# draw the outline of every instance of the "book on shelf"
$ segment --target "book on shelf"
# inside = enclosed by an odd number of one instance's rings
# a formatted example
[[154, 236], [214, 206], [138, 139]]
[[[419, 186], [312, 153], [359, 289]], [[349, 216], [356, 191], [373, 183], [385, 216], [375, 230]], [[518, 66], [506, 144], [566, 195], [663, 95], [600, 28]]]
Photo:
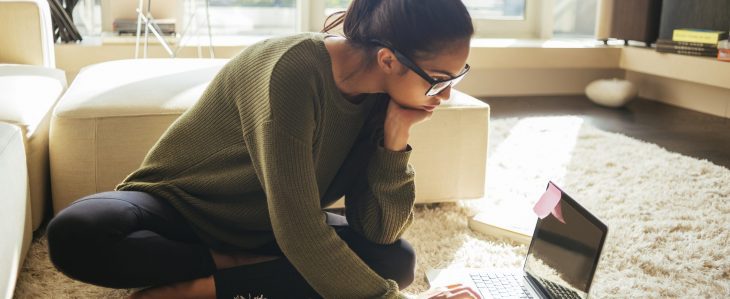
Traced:
[[658, 49], [659, 47], [666, 48], [672, 48], [681, 49], [696, 50], [717, 49], [718, 46], [717, 43], [713, 44], [694, 43], [688, 42], [675, 41], [666, 39], [658, 39], [655, 44]]
[[725, 41], [721, 41], [718, 45], [718, 52], [717, 59], [721, 61], [730, 62], [730, 40], [723, 40]]
[[718, 50], [717, 48], [701, 48], [693, 47], [679, 46], [657, 45], [655, 50], [662, 52], [662, 51], [667, 52], [677, 51], [698, 52], [703, 52], [716, 54]]
[[691, 29], [685, 28], [681, 29], [677, 29], [673, 30], [672, 41], [683, 42], [696, 43], [717, 45], [718, 42], [728, 38], [728, 32], [726, 31], [709, 30], [701, 29]]
[[669, 53], [693, 56], [716, 57], [718, 54], [718, 49], [700, 51], [696, 50], [677, 49], [667, 48], [661, 48], [657, 47], [656, 51], [662, 53]]

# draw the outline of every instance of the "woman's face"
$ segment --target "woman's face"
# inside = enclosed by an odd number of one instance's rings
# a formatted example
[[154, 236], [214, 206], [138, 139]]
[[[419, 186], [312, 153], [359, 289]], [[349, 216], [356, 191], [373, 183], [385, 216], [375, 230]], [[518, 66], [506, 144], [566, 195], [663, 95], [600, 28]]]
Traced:
[[[386, 80], [386, 84], [387, 92], [393, 101], [402, 106], [407, 108], [431, 111], [442, 102], [450, 99], [451, 86], [446, 88], [436, 95], [431, 96], [427, 96], [426, 93], [432, 85], [411, 69], [397, 60], [392, 52], [388, 51], [395, 61], [391, 66], [392, 68]], [[436, 55], [432, 55], [429, 59], [423, 60], [411, 60], [430, 77], [437, 80], [452, 78], [460, 74], [464, 71], [469, 51], [469, 39], [458, 43]]]

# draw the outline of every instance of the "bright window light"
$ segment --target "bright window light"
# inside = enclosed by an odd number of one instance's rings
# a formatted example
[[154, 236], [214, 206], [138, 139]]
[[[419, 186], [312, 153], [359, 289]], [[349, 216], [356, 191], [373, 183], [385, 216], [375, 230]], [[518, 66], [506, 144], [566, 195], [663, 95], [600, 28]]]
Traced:
[[[210, 0], [210, 12], [212, 32], [213, 35], [282, 35], [296, 33], [296, 22], [298, 18], [298, 13], [296, 7], [296, 0]], [[199, 34], [204, 33], [205, 25], [204, 18], [199, 18], [198, 24]], [[202, 13], [204, 9], [199, 6], [197, 12]]]
[[[523, 19], [525, 15], [525, 0], [462, 0], [466, 6], [473, 18], [478, 19]], [[325, 0], [325, 15], [328, 15], [334, 12], [347, 9], [347, 8], [352, 0]]]
[[[545, 30], [561, 37], [582, 37], [592, 36], [595, 24], [597, 0], [556, 0], [550, 1], [528, 0], [462, 0], [472, 15], [477, 33], [474, 37], [493, 38], [537, 38], [548, 35], [540, 34], [540, 30]], [[352, 0], [208, 0], [212, 33], [215, 41], [220, 41], [226, 38], [271, 36], [292, 34], [301, 31], [319, 31], [326, 17], [335, 12], [347, 9]], [[119, 5], [110, 5], [114, 0], [86, 0], [78, 2], [73, 13], [73, 19], [83, 37], [114, 36], [110, 24], [118, 17], [130, 18], [135, 16], [134, 9], [136, 1], [124, 7], [124, 11], [116, 11]], [[187, 24], [192, 24], [186, 36], [204, 36], [208, 33], [204, 17], [206, 0], [152, 0], [152, 8], [163, 6], [168, 10], [163, 11], [166, 16], [157, 18], [176, 18], [176, 30], [178, 34], [182, 33]], [[552, 22], [541, 22], [543, 15], [552, 15]], [[196, 14], [196, 18], [190, 18], [191, 14]], [[544, 10], [553, 12], [545, 14]]]
[[473, 19], [495, 19], [497, 20], [502, 19], [521, 20], [525, 18], [525, 0], [462, 0], [465, 5], [466, 5]]

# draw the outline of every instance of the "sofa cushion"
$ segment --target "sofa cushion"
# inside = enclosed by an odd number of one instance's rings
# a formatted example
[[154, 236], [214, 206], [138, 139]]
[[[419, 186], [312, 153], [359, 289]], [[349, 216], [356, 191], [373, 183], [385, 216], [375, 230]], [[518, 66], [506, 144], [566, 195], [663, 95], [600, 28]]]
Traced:
[[0, 108], [0, 120], [21, 126], [27, 134], [32, 135], [38, 127], [46, 114], [50, 112], [53, 106], [66, 88], [66, 82], [65, 73], [61, 70], [29, 65], [0, 64]]
[[32, 226], [34, 230], [40, 227], [47, 205], [50, 201], [50, 181], [48, 167], [48, 132], [52, 109], [66, 88], [66, 82], [65, 73], [61, 70], [40, 66], [24, 65], [0, 64], [0, 108], [0, 121], [15, 124], [21, 129], [26, 151], [27, 167], [30, 190], [32, 221]]
[[88, 118], [121, 117], [152, 115], [179, 114], [191, 107], [198, 99], [211, 80], [228, 60], [221, 59], [131, 59], [106, 62], [85, 67], [79, 73], [54, 111], [54, 116], [62, 118]]
[[3, 239], [0, 243], [0, 298], [11, 298], [19, 272], [31, 243], [32, 235], [31, 225], [30, 202], [28, 194], [28, 185], [25, 150], [21, 130], [16, 126], [0, 122], [0, 195], [0, 235]]
[[228, 60], [222, 59], [137, 59], [105, 62], [85, 67], [78, 74], [54, 110], [50, 130], [50, 152], [53, 205], [55, 214], [78, 198], [94, 193], [98, 190], [110, 190], [130, 173], [139, 166], [145, 155], [171, 123], [198, 100], [209, 83]]

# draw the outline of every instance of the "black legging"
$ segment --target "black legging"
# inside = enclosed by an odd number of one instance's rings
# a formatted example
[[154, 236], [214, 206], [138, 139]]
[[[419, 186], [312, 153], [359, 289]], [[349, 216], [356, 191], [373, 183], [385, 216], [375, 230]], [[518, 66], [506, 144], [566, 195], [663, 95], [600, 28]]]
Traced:
[[[208, 247], [194, 232], [182, 215], [169, 203], [143, 192], [125, 191], [112, 191], [87, 196], [72, 203], [49, 222], [47, 232], [50, 259], [57, 269], [71, 278], [95, 285], [112, 288], [139, 288], [195, 279], [214, 275], [217, 298], [232, 298], [238, 295], [245, 297], [263, 295], [268, 298], [315, 298], [319, 297], [281, 252], [274, 241], [269, 254], [283, 257], [272, 261], [217, 270]], [[344, 216], [327, 212], [327, 222], [358, 256], [382, 277], [395, 280], [403, 290], [414, 281], [415, 254], [410, 244], [402, 239], [390, 245], [382, 245], [371, 242], [349, 228]]]

